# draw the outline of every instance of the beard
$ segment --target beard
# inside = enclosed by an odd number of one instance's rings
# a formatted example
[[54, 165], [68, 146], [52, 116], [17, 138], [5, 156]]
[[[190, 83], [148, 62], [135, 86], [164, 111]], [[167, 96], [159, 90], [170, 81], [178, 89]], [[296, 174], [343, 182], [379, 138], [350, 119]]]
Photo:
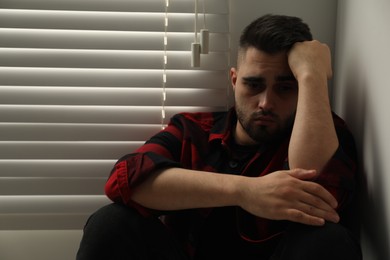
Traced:
[[[271, 143], [280, 141], [291, 133], [295, 117], [295, 112], [288, 116], [286, 120], [281, 120], [278, 115], [275, 114], [271, 111], [265, 111], [265, 110], [254, 112], [250, 115], [237, 106], [236, 108], [237, 118], [243, 128], [250, 137], [254, 140], [259, 143]], [[254, 124], [255, 119], [261, 116], [265, 116], [272, 117], [276, 125], [272, 127], [264, 125], [258, 125]]]

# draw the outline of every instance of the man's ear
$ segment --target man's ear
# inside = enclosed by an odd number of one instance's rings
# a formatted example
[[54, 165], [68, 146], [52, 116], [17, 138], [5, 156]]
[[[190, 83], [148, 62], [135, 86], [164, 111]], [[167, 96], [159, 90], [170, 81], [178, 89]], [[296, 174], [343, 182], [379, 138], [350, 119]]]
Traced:
[[233, 92], [235, 89], [237, 78], [237, 69], [235, 68], [231, 68], [230, 71], [230, 78], [231, 84], [233, 88]]

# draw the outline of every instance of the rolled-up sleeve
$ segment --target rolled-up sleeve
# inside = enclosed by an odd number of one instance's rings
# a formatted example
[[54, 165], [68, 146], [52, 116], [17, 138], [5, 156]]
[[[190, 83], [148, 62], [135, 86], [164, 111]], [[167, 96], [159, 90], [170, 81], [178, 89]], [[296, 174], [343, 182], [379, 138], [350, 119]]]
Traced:
[[117, 203], [119, 203], [136, 208], [143, 213], [147, 214], [148, 210], [139, 205], [131, 199], [132, 195], [133, 189], [157, 170], [172, 167], [181, 167], [178, 157], [180, 153], [180, 132], [176, 126], [171, 125], [154, 136], [132, 154], [129, 154], [119, 159], [114, 166], [108, 179], [105, 186], [105, 192], [108, 198]]
[[356, 180], [356, 166], [345, 154], [340, 147], [327, 165], [323, 171], [315, 181], [320, 184], [324, 187], [337, 199], [338, 203], [338, 211], [339, 211], [346, 207], [353, 197], [355, 192]]
[[353, 136], [342, 119], [336, 117], [335, 120], [336, 129], [339, 140], [339, 146], [335, 153], [322, 172], [318, 177], [316, 181], [326, 188], [338, 201], [338, 211], [340, 211], [347, 207], [354, 197], [358, 178], [358, 170], [357, 153]]

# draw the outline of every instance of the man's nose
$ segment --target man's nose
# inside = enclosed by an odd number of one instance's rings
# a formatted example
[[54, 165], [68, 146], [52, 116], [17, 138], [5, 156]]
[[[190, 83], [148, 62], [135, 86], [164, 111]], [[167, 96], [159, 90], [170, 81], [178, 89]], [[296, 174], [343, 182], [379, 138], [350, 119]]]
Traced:
[[258, 107], [262, 110], [272, 110], [275, 104], [275, 93], [274, 93], [270, 90], [268, 89], [259, 94]]

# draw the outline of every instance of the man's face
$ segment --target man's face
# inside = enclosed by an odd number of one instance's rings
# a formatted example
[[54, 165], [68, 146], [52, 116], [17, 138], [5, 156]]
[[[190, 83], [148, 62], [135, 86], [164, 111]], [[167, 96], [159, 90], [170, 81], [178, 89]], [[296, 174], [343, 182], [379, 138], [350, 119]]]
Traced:
[[230, 73], [235, 97], [235, 103], [238, 120], [235, 135], [236, 140], [239, 144], [248, 145], [271, 142], [280, 138], [290, 131], [295, 117], [298, 95], [298, 85], [289, 67], [286, 52], [283, 52], [271, 55], [251, 47], [239, 57], [237, 69], [232, 68]]

